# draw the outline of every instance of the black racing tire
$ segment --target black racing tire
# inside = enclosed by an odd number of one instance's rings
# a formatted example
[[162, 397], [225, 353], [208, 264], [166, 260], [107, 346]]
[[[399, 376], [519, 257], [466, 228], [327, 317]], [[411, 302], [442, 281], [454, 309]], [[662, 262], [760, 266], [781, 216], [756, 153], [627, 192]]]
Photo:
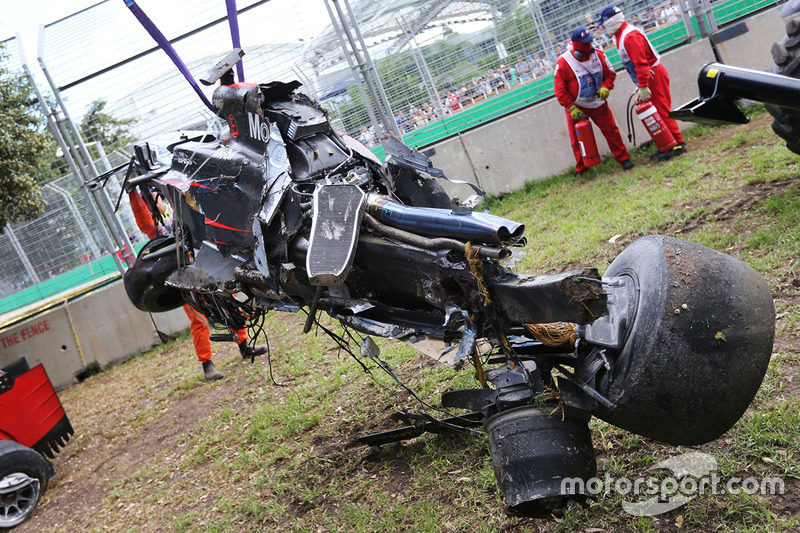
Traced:
[[52, 465], [39, 453], [14, 441], [0, 440], [0, 529], [7, 529], [15, 527], [28, 519], [47, 487], [48, 481], [53, 472]]
[[[782, 40], [773, 44], [771, 51], [775, 65], [773, 71], [778, 74], [796, 78], [800, 78], [800, 17], [794, 16], [786, 20], [786, 34]], [[770, 104], [765, 104], [765, 108], [773, 117], [772, 129], [774, 133], [786, 141], [786, 147], [795, 154], [800, 154], [800, 110], [789, 109]]]
[[133, 266], [125, 272], [123, 279], [126, 292], [131, 302], [140, 310], [147, 312], [163, 312], [172, 310], [181, 306], [185, 303], [180, 291], [165, 284], [167, 277], [179, 268], [177, 253], [171, 253], [150, 261], [147, 256], [174, 244], [175, 240], [171, 237], [159, 237], [146, 243], [139, 253]]
[[775, 315], [771, 294], [764, 280], [754, 269], [733, 257], [697, 244], [665, 236], [652, 236], [637, 240], [620, 254], [610, 266], [603, 279], [625, 276], [633, 281], [637, 296], [634, 315], [622, 348], [616, 355], [610, 354], [611, 370], [602, 369], [596, 383], [597, 390], [615, 404], [615, 408], [601, 407], [593, 414], [612, 424], [635, 433], [671, 444], [694, 445], [711, 441], [725, 433], [741, 416], [750, 404], [762, 382], [771, 356], [774, 337]]

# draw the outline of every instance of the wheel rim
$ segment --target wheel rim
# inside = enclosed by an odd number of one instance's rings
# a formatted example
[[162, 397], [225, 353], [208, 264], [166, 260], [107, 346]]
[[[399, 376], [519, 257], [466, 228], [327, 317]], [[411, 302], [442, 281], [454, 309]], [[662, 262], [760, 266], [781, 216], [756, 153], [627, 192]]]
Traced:
[[23, 522], [32, 512], [40, 496], [40, 483], [38, 479], [30, 477], [26, 474], [17, 472], [9, 474], [0, 481], [0, 528], [6, 528], [13, 527]]

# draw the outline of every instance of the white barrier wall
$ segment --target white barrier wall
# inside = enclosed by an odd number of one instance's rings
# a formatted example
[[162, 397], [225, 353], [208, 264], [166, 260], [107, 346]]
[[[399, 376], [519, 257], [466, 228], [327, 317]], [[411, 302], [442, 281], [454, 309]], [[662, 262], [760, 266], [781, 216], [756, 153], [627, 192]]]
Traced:
[[[575, 162], [571, 149], [564, 110], [554, 97], [545, 101], [434, 145], [435, 153], [431, 158], [435, 167], [441, 167], [450, 178], [473, 182], [490, 194], [498, 196], [521, 189], [527, 181], [538, 181], [574, 168]], [[703, 40], [664, 54], [661, 59], [670, 73], [673, 109], [697, 97], [697, 74], [702, 66], [717, 60], [708, 40]], [[625, 71], [618, 71], [616, 85], [608, 101], [627, 146], [626, 107], [629, 96], [637, 89]], [[468, 187], [443, 183], [449, 193], [464, 199], [472, 193]], [[638, 143], [646, 142], [650, 138], [637, 118], [634, 122], [635, 134]], [[601, 133], [595, 127], [595, 135], [600, 153], [607, 156], [610, 152]], [[692, 123], [680, 123], [682, 129], [690, 127]]]
[[31, 367], [43, 362], [47, 372], [56, 388], [61, 388], [76, 381], [75, 375], [82, 371], [84, 367], [76, 343], [70, 320], [65, 307], [58, 307], [0, 332], [0, 368], [24, 356]]
[[101, 368], [124, 361], [136, 354], [146, 350], [160, 342], [159, 332], [168, 338], [188, 330], [188, 319], [182, 309], [152, 315], [138, 310], [131, 304], [125, 292], [122, 282], [116, 282], [0, 331], [0, 368], [24, 356], [32, 367], [42, 362], [55, 388], [60, 389], [78, 381], [77, 376], [87, 368], [97, 365]]

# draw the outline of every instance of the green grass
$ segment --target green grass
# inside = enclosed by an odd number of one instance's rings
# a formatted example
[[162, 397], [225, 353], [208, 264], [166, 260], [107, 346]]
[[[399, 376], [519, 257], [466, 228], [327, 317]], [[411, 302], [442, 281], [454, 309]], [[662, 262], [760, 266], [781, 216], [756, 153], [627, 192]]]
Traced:
[[[620, 250], [607, 241], [620, 234], [623, 242], [629, 242], [639, 236], [655, 233], [686, 224], [691, 219], [711, 215], [720, 199], [741, 194], [742, 186], [780, 181], [798, 175], [798, 157], [772, 139], [764, 129], [736, 133], [731, 126], [732, 136], [709, 151], [691, 152], [665, 165], [655, 165], [643, 158], [643, 149], [633, 153], [638, 167], [627, 173], [616, 172], [616, 164], [610, 160], [593, 169], [587, 181], [572, 183], [571, 172], [528, 185], [521, 191], [487, 201], [492, 212], [525, 223], [529, 243], [520, 270], [555, 271], [572, 262], [605, 266]], [[742, 243], [738, 235], [721, 232], [713, 222], [692, 235], [692, 240], [724, 251], [732, 246], [746, 247], [749, 255], [761, 255], [778, 241], [786, 243], [785, 253], [774, 257], [774, 263], [763, 265], [768, 269], [796, 254], [800, 243], [798, 187], [794, 187], [771, 197], [757, 211], [737, 214], [737, 221], [752, 225], [755, 217], [770, 219], [746, 243]], [[716, 131], [707, 126], [697, 126], [688, 134], [689, 145]], [[756, 140], [767, 144], [754, 150], [748, 147]], [[745, 153], [731, 158], [731, 152], [738, 148]]]

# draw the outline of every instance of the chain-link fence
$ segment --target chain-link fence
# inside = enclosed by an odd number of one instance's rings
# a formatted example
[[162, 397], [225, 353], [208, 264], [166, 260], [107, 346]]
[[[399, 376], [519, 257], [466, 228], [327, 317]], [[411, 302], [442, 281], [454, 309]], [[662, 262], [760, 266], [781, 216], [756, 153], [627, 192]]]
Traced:
[[[552, 95], [552, 70], [573, 29], [583, 25], [595, 30], [597, 17], [609, 0], [392, 0], [382, 2], [349, 0], [400, 131], [407, 143], [418, 148]], [[45, 27], [43, 55], [73, 114], [82, 115], [96, 98], [108, 101], [107, 112], [115, 117], [132, 121], [131, 130], [135, 138], [145, 138], [180, 129], [206, 129], [220, 126], [173, 65], [120, 2], [106, 1]], [[324, 103], [339, 128], [369, 144], [378, 144], [370, 114], [377, 105], [359, 91], [358, 77], [349, 66], [345, 44], [332, 25], [324, 0], [240, 0], [240, 28], [246, 78], [254, 82], [299, 79], [305, 92]], [[174, 0], [169, 3], [140, 0], [141, 6], [171, 41], [195, 78], [199, 78], [232, 46], [222, 0]], [[662, 51], [685, 42], [696, 34], [697, 21], [688, 15], [692, 3], [709, 8], [710, 18], [722, 24], [778, 2], [772, 0], [629, 0], [618, 3], [630, 21], [645, 29], [654, 45]], [[596, 32], [599, 45], [607, 47], [612, 43], [603, 32]], [[613, 46], [608, 57], [617, 63]], [[213, 88], [204, 89], [209, 99]]]
[[[588, 27], [596, 36], [596, 44], [606, 49], [608, 57], [618, 69], [621, 65], [610, 37], [595, 27], [599, 12], [610, 3], [606, 0], [534, 0], [525, 2], [428, 2], [405, 6], [390, 12], [375, 6], [355, 13], [401, 134], [408, 145], [419, 148], [494, 119], [553, 95], [553, 71], [556, 60], [565, 51], [571, 31], [580, 26]], [[660, 0], [635, 0], [618, 3], [629, 21], [645, 30], [653, 43], [661, 52], [684, 43], [701, 34], [698, 26], [731, 21], [778, 2], [770, 1], [730, 1], [700, 2]], [[313, 65], [333, 65], [320, 71], [336, 80], [327, 93], [320, 96], [330, 108], [332, 117], [341, 120], [343, 129], [368, 144], [377, 144], [377, 135], [369, 119], [370, 104], [365, 103], [349, 70], [331, 71], [343, 62], [341, 43], [330, 28], [304, 56]], [[697, 17], [690, 16], [691, 4], [697, 4]]]
[[[595, 33], [599, 46], [611, 46], [609, 38], [596, 29], [596, 19], [608, 0], [486, 0], [482, 1], [418, 0], [337, 0], [352, 11], [368, 55], [378, 75], [394, 123], [407, 144], [420, 148], [552, 96], [553, 67], [574, 28], [584, 25]], [[97, 161], [99, 172], [125, 162], [131, 141], [170, 136], [179, 131], [218, 128], [224, 126], [200, 101], [181, 75], [119, 0], [107, 0], [44, 27], [42, 59]], [[301, 80], [303, 90], [326, 106], [336, 127], [359, 139], [379, 153], [380, 124], [374, 119], [377, 105], [358, 82], [364, 73], [354, 66], [343, 33], [332, 24], [331, 0], [239, 0], [239, 23], [247, 82]], [[102, 236], [103, 226], [89, 214], [88, 193], [72, 175], [59, 169], [61, 177], [44, 188], [47, 213], [35, 221], [12, 225], [0, 239], [0, 314], [118, 271]], [[201, 77], [232, 46], [223, 0], [139, 0], [139, 4], [174, 46], [195, 78]], [[662, 51], [701, 35], [700, 26], [722, 25], [780, 2], [773, 0], [628, 0], [618, 3], [630, 21], [645, 29], [654, 45]], [[134, 243], [142, 240], [122, 194], [121, 224]], [[108, 190], [109, 204], [116, 203], [120, 180], [114, 177]], [[11, 68], [19, 67], [14, 41], [6, 43]], [[613, 45], [608, 57], [619, 66]], [[203, 88], [209, 99], [213, 88]]]
[[[103, 236], [107, 229], [92, 216], [94, 200], [80, 180], [76, 180], [70, 172], [42, 186], [42, 193], [46, 206], [45, 214], [33, 220], [8, 226], [0, 237], [0, 316], [25, 307], [38, 305], [57, 295], [120, 275], [112, 254], [123, 255], [119, 249], [110, 250]], [[143, 237], [136, 226], [127, 198], [123, 195], [118, 215], [133, 244], [143, 243]], [[100, 156], [95, 163], [101, 172], [128, 160], [127, 154], [119, 152]], [[119, 198], [121, 189], [117, 180], [110, 180], [100, 199], [110, 208]]]

